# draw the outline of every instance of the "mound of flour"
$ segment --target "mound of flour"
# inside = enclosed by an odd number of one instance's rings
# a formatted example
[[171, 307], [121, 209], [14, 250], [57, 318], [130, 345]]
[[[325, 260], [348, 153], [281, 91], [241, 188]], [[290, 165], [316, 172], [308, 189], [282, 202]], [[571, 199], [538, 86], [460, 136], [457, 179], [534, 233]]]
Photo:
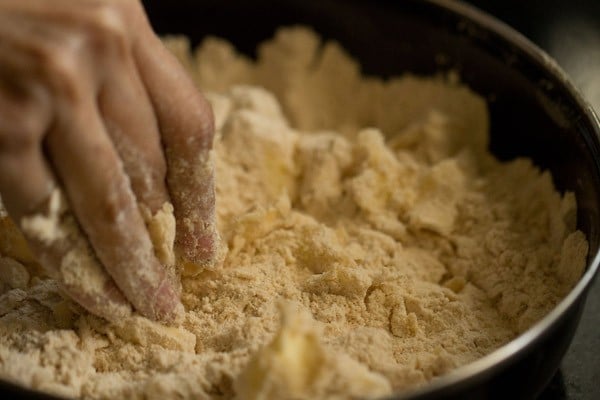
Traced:
[[323, 43], [309, 29], [285, 29], [260, 47], [258, 61], [247, 59], [222, 40], [209, 38], [192, 54], [183, 38], [172, 38], [169, 43], [214, 106], [217, 131], [214, 154], [217, 177], [218, 224], [226, 255], [220, 267], [183, 280], [184, 322], [178, 327], [166, 327], [135, 315], [115, 325], [97, 318], [61, 296], [53, 281], [34, 276], [23, 265], [32, 262], [10, 222], [3, 216], [0, 267], [0, 377], [26, 386], [65, 396], [91, 398], [298, 399], [366, 397], [371, 398], [415, 387], [497, 349], [539, 320], [567, 294], [584, 270], [587, 246], [584, 234], [575, 230], [576, 203], [573, 194], [558, 194], [548, 172], [539, 171], [527, 158], [501, 163], [487, 153], [488, 118], [485, 101], [451, 77], [423, 78], [408, 75], [386, 81], [360, 76], [359, 66], [334, 42]]

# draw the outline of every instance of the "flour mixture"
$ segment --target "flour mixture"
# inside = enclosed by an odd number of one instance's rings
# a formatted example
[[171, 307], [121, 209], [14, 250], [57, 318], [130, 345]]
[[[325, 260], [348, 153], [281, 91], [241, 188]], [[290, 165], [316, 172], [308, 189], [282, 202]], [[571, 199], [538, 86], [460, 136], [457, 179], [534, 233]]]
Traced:
[[585, 267], [587, 243], [583, 234], [575, 230], [576, 204], [573, 193], [557, 194], [550, 175], [523, 158], [500, 163], [487, 152], [488, 118], [485, 101], [451, 76], [424, 78], [407, 75], [387, 81], [360, 76], [359, 67], [335, 42], [322, 43], [309, 29], [282, 29], [273, 40], [261, 45], [257, 63], [246, 58], [221, 39], [209, 38], [191, 55], [186, 40], [173, 38], [168, 42], [212, 103], [216, 117], [214, 161], [216, 166], [218, 224], [224, 245], [222, 263], [193, 277], [183, 277], [184, 322], [178, 327], [166, 327], [135, 315], [115, 325], [91, 315], [60, 295], [54, 281], [41, 278], [22, 265], [33, 262], [7, 218], [2, 219], [0, 326], [0, 377], [23, 385], [63, 396], [102, 399], [128, 398], [263, 399], [372, 398], [416, 387], [498, 349], [544, 316], [570, 291]]

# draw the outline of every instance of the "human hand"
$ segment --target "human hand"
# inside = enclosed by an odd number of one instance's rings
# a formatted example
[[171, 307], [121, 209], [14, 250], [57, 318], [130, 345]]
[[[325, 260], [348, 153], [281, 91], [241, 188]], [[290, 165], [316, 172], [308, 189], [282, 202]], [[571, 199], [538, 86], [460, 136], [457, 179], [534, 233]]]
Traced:
[[[93, 313], [113, 320], [128, 313], [131, 305], [148, 318], [169, 321], [181, 310], [177, 283], [164, 264], [157, 259], [142, 211], [154, 216], [166, 204], [173, 204], [177, 223], [176, 247], [183, 260], [199, 264], [209, 264], [215, 256], [216, 238], [214, 219], [214, 181], [209, 159], [213, 133], [213, 117], [210, 107], [194, 86], [174, 57], [167, 51], [150, 27], [141, 4], [135, 0], [0, 0], [0, 194], [10, 216], [21, 225], [35, 255], [70, 296]], [[57, 188], [65, 192], [70, 208], [61, 208]]]

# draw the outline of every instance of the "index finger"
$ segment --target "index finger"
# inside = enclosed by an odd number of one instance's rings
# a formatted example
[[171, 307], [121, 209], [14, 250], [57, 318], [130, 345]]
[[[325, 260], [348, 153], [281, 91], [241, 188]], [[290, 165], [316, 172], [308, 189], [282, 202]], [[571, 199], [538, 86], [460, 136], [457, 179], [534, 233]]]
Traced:
[[215, 193], [213, 167], [211, 159], [211, 152], [214, 129], [213, 115], [209, 104], [199, 92], [183, 68], [175, 58], [164, 46], [149, 26], [143, 27], [143, 34], [134, 47], [134, 53], [140, 74], [149, 93], [157, 116], [165, 149], [168, 168], [167, 181], [172, 201], [174, 205], [177, 224], [176, 244], [179, 255], [184, 259], [185, 272], [193, 274], [214, 264], [217, 253], [218, 239], [215, 221]]

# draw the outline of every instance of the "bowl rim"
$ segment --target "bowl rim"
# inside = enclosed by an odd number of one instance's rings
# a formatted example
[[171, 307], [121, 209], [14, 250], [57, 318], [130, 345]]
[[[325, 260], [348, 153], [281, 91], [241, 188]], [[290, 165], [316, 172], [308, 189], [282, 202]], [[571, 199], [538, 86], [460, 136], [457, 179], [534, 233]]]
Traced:
[[[600, 269], [600, 247], [592, 257], [588, 254], [589, 263], [584, 274], [568, 294], [547, 314], [526, 331], [494, 351], [474, 361], [459, 367], [420, 387], [390, 395], [386, 399], [405, 400], [414, 399], [437, 394], [441, 391], [473, 379], [484, 378], [503, 366], [530, 348], [556, 325], [559, 321], [582, 297], [586, 296], [587, 291], [593, 282]], [[465, 22], [473, 22], [496, 35], [519, 50], [531, 60], [539, 62], [550, 74], [554, 76], [565, 92], [583, 112], [582, 114], [592, 128], [593, 138], [596, 145], [600, 146], [600, 120], [592, 107], [572, 82], [568, 75], [551, 56], [523, 35], [507, 24], [474, 6], [463, 2], [463, 0], [421, 0], [430, 5], [450, 12], [461, 18], [465, 18]], [[596, 160], [596, 174], [600, 174], [600, 160]]]

